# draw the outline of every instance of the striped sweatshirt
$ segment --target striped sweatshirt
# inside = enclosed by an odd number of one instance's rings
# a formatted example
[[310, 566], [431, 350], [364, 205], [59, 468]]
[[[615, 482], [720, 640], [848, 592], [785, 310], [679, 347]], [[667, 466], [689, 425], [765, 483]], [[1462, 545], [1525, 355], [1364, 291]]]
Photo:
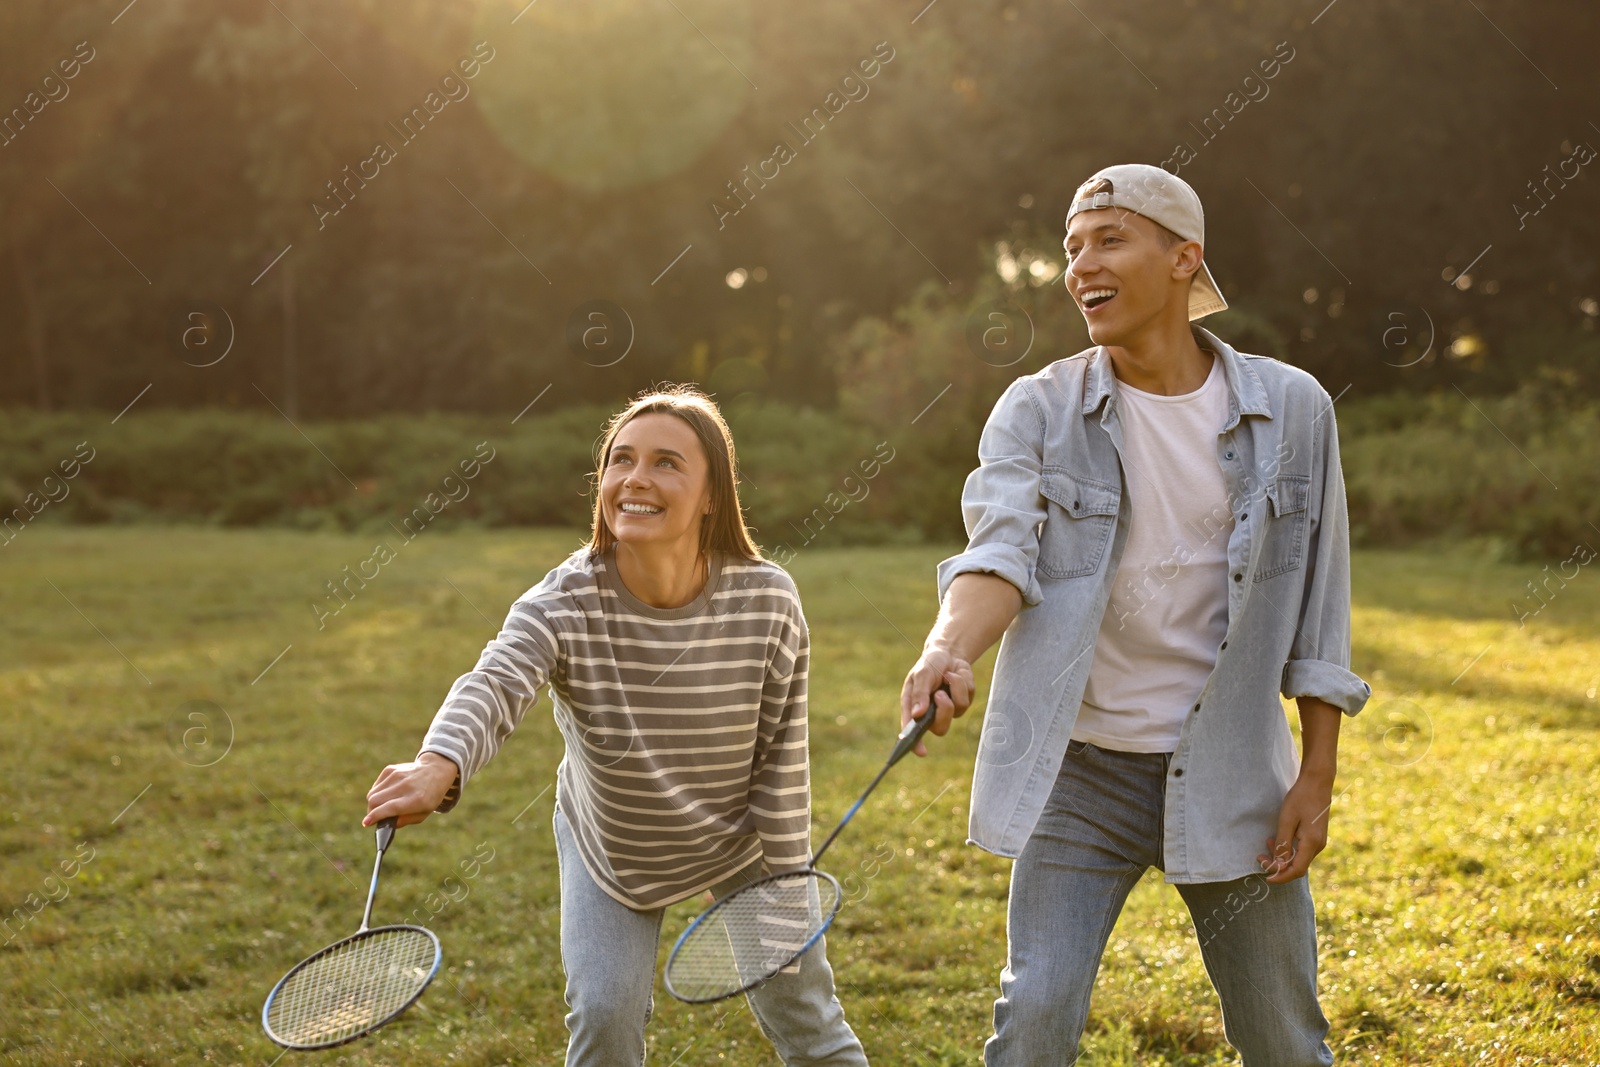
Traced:
[[557, 803], [568, 819], [588, 873], [608, 894], [630, 908], [651, 910], [694, 896], [759, 858], [768, 873], [799, 869], [810, 861], [807, 719], [808, 630], [794, 582], [777, 563], [714, 555], [705, 589], [692, 603], [673, 609], [651, 608], [632, 595], [615, 575], [614, 549], [591, 561], [586, 547], [574, 553], [514, 602], [498, 635], [485, 647], [475, 668], [454, 681], [419, 750], [449, 757], [460, 771], [439, 812], [453, 808], [465, 784], [489, 761], [546, 687], [566, 749], [557, 771]]

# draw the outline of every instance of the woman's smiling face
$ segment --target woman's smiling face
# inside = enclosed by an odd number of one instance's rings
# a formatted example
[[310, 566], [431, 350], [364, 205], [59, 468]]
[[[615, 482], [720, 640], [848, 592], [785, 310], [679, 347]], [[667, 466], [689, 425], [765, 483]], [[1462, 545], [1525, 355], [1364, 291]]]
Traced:
[[615, 436], [600, 485], [603, 519], [618, 541], [631, 544], [670, 543], [683, 539], [698, 547], [701, 523], [710, 508], [709, 464], [697, 434], [684, 420], [666, 413], [655, 412], [638, 415], [626, 423]]

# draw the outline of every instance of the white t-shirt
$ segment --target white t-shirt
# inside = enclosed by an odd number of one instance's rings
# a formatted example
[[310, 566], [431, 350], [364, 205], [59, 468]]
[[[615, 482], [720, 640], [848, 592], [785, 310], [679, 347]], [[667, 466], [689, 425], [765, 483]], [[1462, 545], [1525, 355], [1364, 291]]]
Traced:
[[1228, 392], [1221, 357], [1210, 353], [1213, 363], [1204, 384], [1191, 393], [1169, 396], [1148, 393], [1117, 380], [1114, 385], [1123, 433], [1123, 466], [1131, 510], [1129, 530], [1095, 646], [1087, 686], [1071, 738], [1109, 749], [1137, 752], [1175, 752], [1183, 722], [1214, 667], [1216, 655], [1227, 628], [1227, 544], [1235, 522], [1217, 455], [1218, 436], [1229, 416]]

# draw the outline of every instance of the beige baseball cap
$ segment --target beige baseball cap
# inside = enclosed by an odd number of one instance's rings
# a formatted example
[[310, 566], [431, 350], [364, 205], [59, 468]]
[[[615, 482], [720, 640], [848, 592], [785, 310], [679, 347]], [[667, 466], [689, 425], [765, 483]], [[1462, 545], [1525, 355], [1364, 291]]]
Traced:
[[[1110, 166], [1095, 173], [1078, 188], [1066, 217], [1067, 222], [1080, 211], [1116, 207], [1123, 208], [1151, 219], [1184, 239], [1205, 244], [1203, 211], [1199, 197], [1188, 183], [1160, 167], [1137, 163]], [[1200, 269], [1194, 277], [1189, 296], [1189, 320], [1193, 321], [1228, 306], [1203, 259]]]

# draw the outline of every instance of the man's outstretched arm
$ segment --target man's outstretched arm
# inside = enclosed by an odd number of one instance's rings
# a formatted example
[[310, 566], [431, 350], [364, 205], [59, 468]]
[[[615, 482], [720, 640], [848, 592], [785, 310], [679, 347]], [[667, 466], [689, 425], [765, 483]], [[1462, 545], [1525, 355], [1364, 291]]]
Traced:
[[[971, 663], [998, 641], [1024, 605], [1040, 604], [1043, 595], [1035, 575], [1040, 529], [1048, 514], [1040, 488], [1045, 421], [1043, 412], [1032, 396], [1023, 377], [1008, 386], [992, 409], [979, 440], [979, 464], [963, 486], [962, 513], [969, 540], [966, 550], [940, 563], [938, 570], [940, 610], [919, 659], [908, 674], [902, 688], [902, 727], [926, 707], [941, 681], [950, 685], [950, 696], [937, 701], [932, 732], [943, 736], [954, 718], [970, 706], [974, 689]], [[926, 755], [925, 746], [919, 742], [915, 754]]]
[[[991, 573], [969, 572], [955, 576], [925, 643], [922, 655], [907, 675], [902, 690], [902, 727], [927, 707], [931, 695], [941, 682], [950, 684], [950, 699], [937, 701], [932, 732], [944, 736], [953, 718], [964, 713], [971, 703], [975, 685], [971, 664], [998, 641], [1023, 606], [1022, 593], [1010, 582]], [[914, 751], [919, 757], [927, 753], [921, 741]]]

